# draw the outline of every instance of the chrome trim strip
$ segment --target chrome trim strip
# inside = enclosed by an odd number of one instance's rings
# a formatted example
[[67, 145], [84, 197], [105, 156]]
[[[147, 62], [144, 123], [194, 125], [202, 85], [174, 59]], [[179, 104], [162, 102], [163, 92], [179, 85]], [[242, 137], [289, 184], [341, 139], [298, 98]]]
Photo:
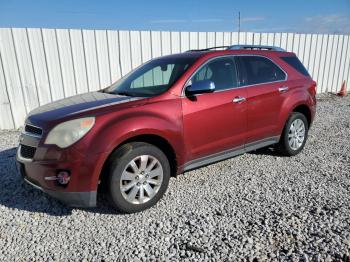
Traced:
[[263, 139], [252, 142], [249, 143], [245, 145], [245, 153], [259, 149], [270, 145], [278, 143], [280, 139], [280, 136], [274, 136], [270, 137]]
[[43, 188], [33, 183], [26, 178], [24, 178], [25, 182], [37, 189], [41, 191], [44, 191]]
[[274, 137], [270, 137], [249, 143], [245, 145], [238, 146], [231, 149], [225, 150], [217, 153], [192, 160], [188, 162], [184, 165], [184, 171], [188, 171], [199, 167], [207, 165], [233, 157], [242, 154], [261, 148], [277, 143], [279, 142], [280, 136], [272, 136]]
[[[41, 138], [43, 133], [43, 129], [40, 127], [30, 124], [25, 123], [24, 129], [22, 133], [26, 134], [27, 135], [39, 138]], [[28, 126], [29, 126], [40, 129], [42, 134], [40, 135], [39, 135], [25, 131], [25, 127]]]
[[36, 148], [38, 148], [40, 142], [40, 138], [22, 133], [19, 138], [19, 144], [22, 145], [30, 146]]
[[233, 157], [242, 154], [244, 154], [244, 146], [242, 145], [234, 148], [230, 149], [220, 152], [207, 156], [192, 160], [188, 162], [184, 165], [184, 171], [195, 169], [195, 168], [207, 165]]
[[[203, 63], [200, 67], [196, 69], [186, 81], [183, 87], [182, 86], [182, 91], [180, 97], [186, 97], [185, 92], [185, 88], [187, 87], [188, 83], [193, 76], [208, 63], [218, 58], [228, 57], [233, 56], [231, 57], [248, 56], [254, 56], [261, 57], [265, 58], [269, 60], [273, 63], [285, 73], [285, 79], [283, 80], [274, 81], [261, 83], [249, 85], [243, 85], [235, 87], [222, 90], [217, 90], [213, 92], [213, 93], [226, 91], [235, 89], [239, 89], [249, 87], [274, 83], [284, 82], [288, 80], [288, 73], [271, 59], [268, 57], [263, 55], [249, 54], [226, 54], [228, 55], [223, 55], [214, 57], [209, 59]], [[202, 95], [203, 94], [199, 94], [195, 96]]]
[[33, 160], [34, 159], [26, 158], [22, 157], [20, 153], [21, 147], [21, 145], [19, 145], [17, 151], [17, 159], [21, 162], [32, 162]]
[[25, 132], [27, 131], [22, 131], [21, 134], [24, 135], [36, 138], [40, 139], [42, 136], [43, 135], [37, 135], [33, 133]]
[[58, 180], [57, 176], [50, 176], [48, 177], [44, 177], [44, 180], [51, 181], [53, 181]]

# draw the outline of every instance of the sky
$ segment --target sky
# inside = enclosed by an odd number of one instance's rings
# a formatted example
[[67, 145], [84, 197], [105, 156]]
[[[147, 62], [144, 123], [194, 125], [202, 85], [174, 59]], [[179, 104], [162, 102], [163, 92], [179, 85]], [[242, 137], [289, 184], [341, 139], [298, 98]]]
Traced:
[[58, 28], [108, 29], [125, 30], [153, 30], [176, 31], [238, 31], [238, 11], [241, 15], [241, 31], [262, 32], [285, 32], [350, 34], [350, 0], [243, 0], [172, 0], [148, 0], [140, 1], [130, 0], [126, 1], [88, 0], [26, 0], [0, 0], [0, 27]]

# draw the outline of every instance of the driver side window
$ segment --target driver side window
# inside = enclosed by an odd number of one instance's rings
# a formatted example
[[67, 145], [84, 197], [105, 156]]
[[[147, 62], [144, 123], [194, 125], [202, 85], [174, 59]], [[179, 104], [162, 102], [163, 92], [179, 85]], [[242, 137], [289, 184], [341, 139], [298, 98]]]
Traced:
[[237, 74], [236, 66], [233, 58], [229, 57], [220, 57], [222, 58], [217, 58], [209, 62], [202, 67], [191, 79], [192, 83], [204, 80], [209, 80], [215, 83], [215, 90], [223, 90], [238, 87]]

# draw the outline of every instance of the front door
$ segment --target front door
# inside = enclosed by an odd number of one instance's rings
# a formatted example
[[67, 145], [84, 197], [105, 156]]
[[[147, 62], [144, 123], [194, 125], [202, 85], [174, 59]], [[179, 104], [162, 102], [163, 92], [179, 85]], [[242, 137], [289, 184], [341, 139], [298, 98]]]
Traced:
[[237, 73], [235, 62], [233, 56], [223, 56], [225, 57], [216, 58], [204, 64], [192, 77], [189, 83], [204, 80], [211, 80], [215, 85], [215, 91], [211, 93], [200, 94], [194, 97], [183, 97], [182, 101], [183, 113], [184, 137], [186, 149], [190, 156], [187, 161], [193, 160], [234, 148], [244, 148], [246, 125], [246, 114], [247, 106], [244, 100], [246, 96], [246, 90], [243, 88], [238, 88]]

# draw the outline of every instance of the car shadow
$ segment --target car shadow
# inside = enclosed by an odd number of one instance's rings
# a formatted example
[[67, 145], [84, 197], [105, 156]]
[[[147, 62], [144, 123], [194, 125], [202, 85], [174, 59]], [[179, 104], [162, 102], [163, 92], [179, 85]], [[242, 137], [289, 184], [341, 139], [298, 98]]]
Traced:
[[24, 210], [22, 211], [45, 213], [52, 216], [64, 216], [71, 215], [73, 210], [78, 209], [84, 210], [88, 212], [103, 214], [120, 214], [112, 207], [107, 202], [104, 194], [99, 194], [98, 201], [98, 207], [92, 208], [72, 208], [65, 205], [54, 199], [43, 192], [27, 184], [22, 178], [17, 169], [16, 162], [16, 148], [11, 148], [0, 151], [0, 207], [3, 206], [11, 209]]
[[263, 155], [274, 156], [283, 157], [283, 155], [282, 155], [273, 147], [263, 147], [265, 148], [261, 148], [253, 151], [248, 152], [248, 154], [259, 155]]

